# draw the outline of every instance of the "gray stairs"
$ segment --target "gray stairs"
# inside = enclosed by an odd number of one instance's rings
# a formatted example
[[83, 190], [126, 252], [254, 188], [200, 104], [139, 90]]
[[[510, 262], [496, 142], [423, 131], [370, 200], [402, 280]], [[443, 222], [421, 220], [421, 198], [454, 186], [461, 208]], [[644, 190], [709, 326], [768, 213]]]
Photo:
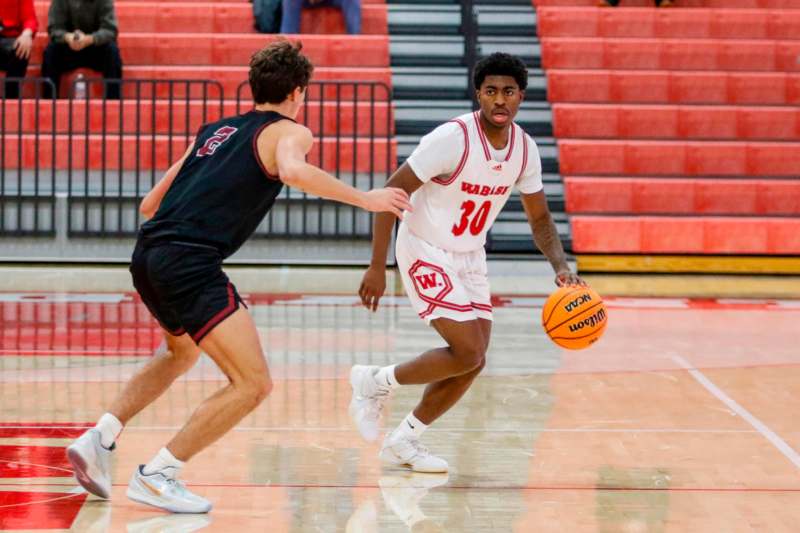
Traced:
[[[388, 15], [399, 164], [405, 160], [423, 135], [453, 117], [472, 110], [472, 95], [468, 94], [468, 70], [465, 59], [466, 47], [462, 33], [461, 6], [457, 1], [390, 0]], [[546, 98], [546, 79], [540, 67], [540, 49], [536, 34], [536, 15], [529, 0], [477, 0], [473, 10], [479, 29], [477, 44], [479, 57], [501, 50], [520, 56], [529, 67], [529, 80], [526, 97], [516, 120], [537, 142], [542, 160], [545, 191], [565, 247], [569, 250], [571, 243], [569, 224], [564, 211], [563, 185], [559, 174], [556, 143], [552, 136], [551, 110]], [[495, 255], [536, 252], [519, 196], [514, 193], [492, 229], [487, 250]]]

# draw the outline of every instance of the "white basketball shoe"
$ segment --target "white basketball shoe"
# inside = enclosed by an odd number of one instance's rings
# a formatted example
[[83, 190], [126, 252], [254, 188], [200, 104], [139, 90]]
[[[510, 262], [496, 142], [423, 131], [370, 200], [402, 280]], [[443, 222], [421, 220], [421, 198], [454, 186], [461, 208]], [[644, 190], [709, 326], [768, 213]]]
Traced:
[[106, 500], [110, 497], [111, 486], [110, 459], [114, 446], [110, 449], [104, 448], [101, 443], [101, 432], [95, 427], [85, 432], [68, 447], [66, 453], [69, 461], [73, 467], [76, 479], [81, 486], [90, 493]]
[[136, 470], [131, 478], [127, 491], [127, 495], [131, 500], [175, 513], [208, 513], [212, 508], [212, 503], [187, 489], [183, 482], [170, 475], [169, 468], [150, 475], [143, 474], [144, 465], [140, 465]]
[[363, 438], [369, 441], [375, 441], [380, 433], [379, 427], [382, 410], [391, 393], [391, 389], [387, 386], [382, 386], [377, 383], [374, 376], [379, 367], [375, 366], [353, 365], [350, 374], [350, 381], [352, 389], [352, 396], [348, 411]]
[[431, 454], [427, 448], [416, 438], [405, 435], [398, 431], [394, 431], [388, 435], [384, 441], [379, 456], [381, 460], [390, 465], [405, 466], [416, 472], [429, 473], [444, 473], [448, 471], [449, 466], [446, 460]]

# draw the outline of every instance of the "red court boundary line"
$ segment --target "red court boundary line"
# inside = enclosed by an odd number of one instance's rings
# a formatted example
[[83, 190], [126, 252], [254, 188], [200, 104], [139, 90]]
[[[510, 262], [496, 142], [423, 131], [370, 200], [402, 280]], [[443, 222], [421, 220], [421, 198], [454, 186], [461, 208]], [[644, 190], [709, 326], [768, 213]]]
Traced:
[[[666, 487], [662, 488], [652, 487], [609, 487], [556, 485], [484, 486], [450, 485], [445, 484], [434, 488], [441, 489], [487, 491], [495, 490], [510, 491], [595, 491], [628, 492], [646, 491], [653, 492], [744, 493], [800, 493], [800, 488], [778, 488], [764, 487], [742, 488], [708, 487]], [[250, 488], [271, 489], [294, 488], [329, 489], [381, 489], [380, 485], [376, 484], [355, 485], [351, 484], [287, 484], [213, 483], [187, 483], [187, 486], [205, 488]], [[16, 484], [0, 483], [1, 487], [52, 486], [78, 486], [73, 484], [56, 483]], [[112, 487], [127, 487], [128, 483], [113, 483]]]

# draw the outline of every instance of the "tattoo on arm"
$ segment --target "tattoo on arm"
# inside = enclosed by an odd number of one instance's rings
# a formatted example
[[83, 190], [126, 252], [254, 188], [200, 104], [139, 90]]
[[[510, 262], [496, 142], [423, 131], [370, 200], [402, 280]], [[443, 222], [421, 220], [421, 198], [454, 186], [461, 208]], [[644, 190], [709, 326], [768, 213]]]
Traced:
[[556, 227], [551, 215], [549, 213], [545, 216], [543, 216], [531, 222], [531, 228], [533, 232], [534, 242], [542, 253], [547, 257], [555, 272], [568, 269], [565, 253]]

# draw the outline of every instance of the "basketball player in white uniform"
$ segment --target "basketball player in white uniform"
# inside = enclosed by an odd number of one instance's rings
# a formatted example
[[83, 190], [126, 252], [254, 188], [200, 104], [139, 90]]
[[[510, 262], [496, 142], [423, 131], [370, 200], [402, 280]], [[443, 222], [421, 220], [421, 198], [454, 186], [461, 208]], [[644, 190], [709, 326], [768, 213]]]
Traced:
[[[536, 244], [554, 268], [557, 286], [583, 284], [582, 280], [570, 270], [543, 192], [540, 157], [535, 143], [513, 120], [524, 97], [528, 73], [519, 58], [496, 52], [475, 66], [474, 79], [480, 109], [447, 122], [425, 136], [407, 161], [393, 174], [386, 186], [402, 188], [412, 196], [413, 211], [406, 214], [397, 234], [396, 260], [413, 309], [444, 338], [448, 346], [432, 349], [405, 363], [384, 367], [355, 365], [350, 374], [353, 395], [349, 411], [362, 435], [369, 441], [378, 438], [380, 411], [394, 389], [406, 384], [428, 384], [419, 404], [384, 441], [380, 455], [383, 462], [406, 466], [418, 472], [447, 472], [448, 462], [429, 453], [418, 441], [425, 429], [459, 400], [484, 366], [492, 324], [492, 306], [484, 246], [487, 233], [515, 187], [519, 190]], [[375, 311], [386, 287], [385, 266], [395, 216], [378, 214], [374, 225], [372, 262], [363, 279], [359, 294], [365, 307]]]

